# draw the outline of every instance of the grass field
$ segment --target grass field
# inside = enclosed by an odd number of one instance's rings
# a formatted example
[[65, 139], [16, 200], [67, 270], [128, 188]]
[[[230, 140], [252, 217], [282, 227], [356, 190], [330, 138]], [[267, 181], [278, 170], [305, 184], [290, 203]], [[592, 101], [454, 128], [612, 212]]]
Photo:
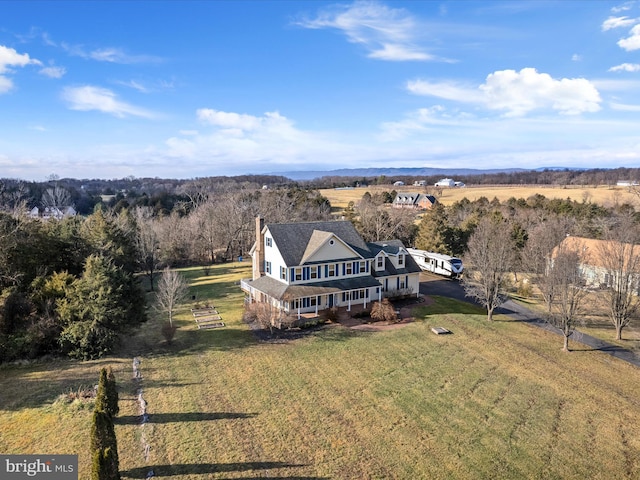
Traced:
[[[173, 346], [165, 345], [159, 333], [159, 320], [153, 319], [128, 338], [118, 356], [97, 362], [62, 361], [3, 367], [0, 371], [0, 453], [80, 453], [80, 478], [87, 478], [90, 404], [55, 402], [60, 394], [97, 382], [99, 367], [113, 364], [120, 385], [121, 411], [116, 424], [122, 476], [126, 479], [144, 478], [152, 468], [156, 478], [187, 479], [260, 478], [333, 479], [555, 479], [637, 479], [640, 475], [640, 369], [574, 343], [574, 352], [563, 354], [559, 338], [547, 332], [502, 318], [487, 324], [485, 312], [467, 304], [436, 297], [432, 305], [420, 307], [415, 321], [402, 328], [381, 332], [362, 332], [332, 324], [291, 342], [260, 343], [241, 320], [241, 294], [236, 281], [251, 274], [248, 263], [214, 266], [211, 276], [204, 277], [200, 269], [186, 270], [198, 302], [216, 304], [227, 326], [220, 330], [198, 331], [186, 308], [178, 316], [179, 329]], [[146, 425], [139, 425], [131, 363], [134, 354], [141, 358], [142, 385], [151, 420]], [[435, 336], [428, 329], [435, 324], [450, 329], [453, 335]], [[150, 446], [148, 461], [144, 459], [143, 437]]]
[[[640, 206], [640, 202], [637, 196], [630, 192], [628, 188], [603, 186], [594, 187], [554, 186], [513, 186], [509, 185], [499, 186], [475, 186], [471, 185], [464, 188], [444, 188], [441, 195], [437, 197], [442, 204], [449, 205], [466, 197], [472, 201], [485, 196], [489, 201], [495, 197], [502, 201], [512, 198], [527, 198], [538, 193], [550, 199], [557, 198], [564, 199], [569, 198], [579, 202], [586, 201], [607, 206], [626, 202], [636, 206]], [[372, 194], [379, 192], [395, 190], [399, 192], [424, 192], [424, 187], [417, 187], [409, 186], [395, 187], [391, 185], [377, 185], [350, 189], [323, 189], [319, 192], [328, 199], [335, 211], [340, 211], [346, 207], [350, 201], [358, 202], [367, 191]]]

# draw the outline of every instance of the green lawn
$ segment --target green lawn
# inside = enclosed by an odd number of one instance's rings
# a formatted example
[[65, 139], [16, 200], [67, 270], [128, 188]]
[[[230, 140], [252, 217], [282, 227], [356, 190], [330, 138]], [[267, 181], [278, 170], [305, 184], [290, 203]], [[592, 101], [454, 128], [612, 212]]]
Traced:
[[[360, 332], [332, 324], [289, 343], [259, 343], [241, 320], [241, 294], [236, 282], [251, 273], [249, 264], [216, 266], [208, 278], [198, 268], [184, 271], [194, 286], [195, 303], [214, 303], [227, 326], [220, 330], [198, 331], [186, 307], [178, 316], [179, 329], [173, 346], [165, 345], [159, 333], [160, 319], [152, 319], [124, 343], [120, 356], [97, 362], [59, 362], [0, 368], [0, 451], [10, 453], [80, 453], [81, 479], [87, 476], [90, 408], [55, 401], [58, 395], [97, 381], [100, 366], [113, 364], [121, 387], [121, 410], [116, 427], [123, 478], [144, 478], [152, 468], [157, 478], [186, 479], [225, 478], [368, 479], [479, 479], [557, 478], [634, 479], [640, 477], [640, 370], [606, 355], [574, 344], [575, 352], [563, 354], [559, 337], [530, 326], [502, 319], [488, 324], [483, 310], [442, 298], [419, 310], [416, 323], [384, 332]], [[133, 354], [141, 356], [142, 383], [151, 423], [139, 425], [130, 365]], [[437, 336], [428, 330], [435, 325], [449, 328], [454, 334]], [[150, 446], [148, 462], [144, 460], [143, 437]]]

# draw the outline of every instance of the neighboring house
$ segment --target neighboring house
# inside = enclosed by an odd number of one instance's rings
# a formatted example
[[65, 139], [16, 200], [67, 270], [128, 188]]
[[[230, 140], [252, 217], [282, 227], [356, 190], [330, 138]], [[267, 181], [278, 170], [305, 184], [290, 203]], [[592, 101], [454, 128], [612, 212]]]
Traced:
[[392, 185], [397, 186], [403, 186], [406, 184], [402, 181], [397, 181]]
[[420, 269], [399, 240], [366, 243], [349, 221], [308, 222], [264, 225], [261, 219], [256, 218], [256, 242], [251, 251], [253, 266], [253, 279], [241, 280], [241, 287], [247, 296], [246, 302], [267, 302], [285, 315], [311, 313], [317, 315], [319, 311], [335, 307], [346, 307], [349, 311], [352, 305], [366, 305], [384, 298], [419, 293], [419, 277]]
[[422, 186], [422, 187], [426, 186], [426, 180], [416, 180], [418, 181], [414, 181], [414, 186]]
[[627, 187], [638, 186], [639, 186], [639, 183], [637, 181], [623, 180], [617, 182], [617, 186]]
[[437, 202], [436, 198], [432, 195], [417, 193], [407, 193], [403, 192], [397, 194], [392, 204], [393, 208], [425, 209], [430, 209]]
[[434, 186], [439, 187], [453, 187], [455, 186], [455, 182], [454, 180], [449, 178], [444, 178], [446, 179], [442, 179], [437, 182], [436, 182]]
[[29, 218], [39, 218], [47, 220], [53, 218], [59, 220], [66, 217], [73, 216], [77, 214], [76, 210], [71, 206], [64, 207], [45, 207], [41, 209], [39, 207], [35, 207], [29, 211]]
[[[608, 268], [605, 258], [607, 254], [607, 243], [615, 241], [611, 240], [602, 240], [571, 236], [567, 236], [553, 251], [551, 255], [552, 260], [556, 256], [559, 249], [563, 246], [573, 251], [578, 251], [581, 260], [580, 269], [583, 275], [585, 282], [585, 286], [593, 288], [610, 287], [612, 282], [611, 274]], [[637, 255], [640, 255], [640, 246], [635, 246], [633, 250], [637, 250]], [[637, 278], [640, 282], [640, 271]]]

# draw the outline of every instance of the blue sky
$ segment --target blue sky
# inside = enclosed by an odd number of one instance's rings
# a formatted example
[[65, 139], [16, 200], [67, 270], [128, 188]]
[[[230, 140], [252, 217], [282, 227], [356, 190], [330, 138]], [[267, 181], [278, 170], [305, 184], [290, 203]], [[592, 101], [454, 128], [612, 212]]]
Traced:
[[0, 2], [0, 177], [43, 180], [50, 175], [79, 178], [165, 177], [176, 178], [360, 167], [538, 168], [545, 167], [640, 167], [640, 2], [576, 1], [367, 1], [345, 2], [305, 1], [210, 1]]

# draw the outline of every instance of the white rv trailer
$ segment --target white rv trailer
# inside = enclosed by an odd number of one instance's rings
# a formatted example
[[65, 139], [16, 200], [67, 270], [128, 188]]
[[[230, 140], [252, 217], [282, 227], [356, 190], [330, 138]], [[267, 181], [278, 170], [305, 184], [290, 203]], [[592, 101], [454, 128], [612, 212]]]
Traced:
[[422, 250], [407, 248], [408, 253], [410, 254], [422, 270], [453, 278], [459, 277], [463, 271], [463, 266], [462, 261], [458, 258], [443, 254]]

